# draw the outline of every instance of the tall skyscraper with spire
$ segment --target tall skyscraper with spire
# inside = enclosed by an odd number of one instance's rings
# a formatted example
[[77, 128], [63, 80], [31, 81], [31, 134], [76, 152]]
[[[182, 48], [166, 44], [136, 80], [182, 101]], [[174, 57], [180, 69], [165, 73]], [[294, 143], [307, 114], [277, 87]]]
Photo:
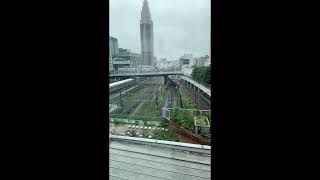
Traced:
[[145, 65], [153, 65], [154, 52], [153, 39], [153, 23], [151, 19], [151, 15], [147, 0], [144, 0], [142, 9], [141, 13], [140, 26], [140, 34], [141, 46], [142, 64]]

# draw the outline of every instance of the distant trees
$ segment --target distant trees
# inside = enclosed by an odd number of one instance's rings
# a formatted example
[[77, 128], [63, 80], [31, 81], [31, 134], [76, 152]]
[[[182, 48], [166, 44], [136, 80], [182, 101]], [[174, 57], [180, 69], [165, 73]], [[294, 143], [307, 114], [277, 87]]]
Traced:
[[193, 69], [192, 74], [191, 74], [194, 79], [199, 81], [202, 82], [209, 84], [211, 84], [211, 65], [207, 67], [198, 67]]

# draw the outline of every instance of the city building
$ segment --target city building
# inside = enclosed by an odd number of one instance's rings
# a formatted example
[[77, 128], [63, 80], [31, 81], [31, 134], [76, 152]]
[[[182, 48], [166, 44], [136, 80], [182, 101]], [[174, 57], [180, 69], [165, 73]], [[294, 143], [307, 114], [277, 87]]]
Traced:
[[119, 54], [121, 54], [130, 53], [131, 51], [132, 50], [121, 48], [119, 48]]
[[192, 70], [196, 64], [196, 62], [192, 55], [193, 54], [185, 54], [180, 58], [179, 62], [180, 68], [182, 72], [186, 75], [191, 76]]
[[198, 67], [202, 67], [209, 66], [210, 62], [210, 57], [207, 55], [202, 57], [196, 58], [195, 57], [196, 62], [196, 66]]
[[130, 68], [134, 68], [139, 66], [137, 65], [141, 65], [142, 61], [142, 57], [141, 54], [135, 53], [128, 49], [119, 48], [119, 54], [118, 54], [114, 57], [119, 58], [120, 58], [130, 61]]
[[114, 58], [118, 53], [119, 55], [119, 49], [118, 42], [117, 38], [111, 37], [110, 35], [109, 40], [109, 45], [111, 52], [111, 57]]
[[157, 63], [157, 68], [160, 69], [167, 69], [167, 62], [168, 62], [166, 58], [160, 58], [159, 62], [158, 60]]
[[140, 34], [141, 46], [142, 64], [145, 65], [150, 65], [154, 66], [155, 64], [154, 51], [153, 32], [153, 23], [151, 19], [151, 15], [147, 0], [144, 0], [142, 9], [141, 13], [140, 26]]
[[142, 60], [142, 55], [138, 53], [134, 53], [132, 52], [130, 53], [131, 67], [135, 67], [134, 68], [139, 66], [140, 64], [141, 66]]
[[152, 66], [155, 67], [156, 67], [157, 62], [157, 58], [154, 56], [152, 59]]
[[114, 70], [112, 60], [111, 52], [111, 48], [109, 45], [109, 72]]
[[175, 70], [181, 70], [180, 66], [179, 65], [179, 59], [175, 60], [172, 60], [172, 65]]
[[205, 61], [204, 65], [206, 66], [210, 66], [211, 64], [211, 58], [209, 56]]
[[192, 54], [184, 54], [180, 59], [180, 64], [181, 68], [183, 66], [187, 67], [188, 66], [190, 68], [195, 65], [196, 65], [196, 63], [194, 59]]
[[125, 58], [116, 57], [118, 58], [114, 58], [112, 61], [112, 64], [115, 71], [116, 69], [116, 71], [120, 68], [130, 68], [131, 63], [130, 60], [124, 59]]

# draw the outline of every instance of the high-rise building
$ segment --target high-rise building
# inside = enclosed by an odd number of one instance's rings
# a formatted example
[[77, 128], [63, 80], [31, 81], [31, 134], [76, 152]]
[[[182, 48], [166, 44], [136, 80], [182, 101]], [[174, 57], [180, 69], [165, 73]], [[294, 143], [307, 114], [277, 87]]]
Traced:
[[109, 46], [111, 50], [111, 55], [113, 59], [118, 53], [119, 55], [119, 49], [118, 42], [117, 38], [111, 37], [110, 35], [109, 40]]
[[142, 64], [145, 65], [150, 65], [150, 66], [154, 65], [154, 59], [153, 32], [153, 23], [151, 19], [151, 15], [147, 0], [144, 0], [142, 9], [141, 13], [140, 26], [140, 34], [141, 46]]
[[[112, 71], [113, 69], [112, 57], [111, 52], [111, 47], [109, 44], [109, 71]], [[109, 41], [110, 43], [110, 40]]]

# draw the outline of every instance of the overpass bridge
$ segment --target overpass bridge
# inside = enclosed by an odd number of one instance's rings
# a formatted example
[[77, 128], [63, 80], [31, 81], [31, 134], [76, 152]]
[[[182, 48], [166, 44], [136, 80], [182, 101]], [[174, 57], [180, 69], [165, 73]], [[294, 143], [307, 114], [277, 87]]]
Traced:
[[[195, 81], [191, 78], [183, 74], [182, 72], [178, 71], [174, 71], [170, 72], [140, 72], [136, 73], [128, 72], [127, 73], [123, 72], [113, 73], [109, 74], [109, 77], [113, 77], [115, 78], [119, 77], [119, 78], [123, 77], [127, 78], [132, 77], [143, 77], [160, 76], [164, 76], [164, 83], [166, 84], [168, 80], [168, 75], [180, 75], [180, 77], [178, 79], [182, 80], [187, 86], [189, 86], [195, 90], [200, 94], [204, 93], [209, 97], [211, 97], [211, 89]], [[172, 79], [174, 82], [176, 78], [172, 78]]]
[[109, 78], [122, 78], [139, 77], [147, 77], [160, 76], [164, 76], [164, 83], [166, 84], [168, 80], [168, 75], [184, 75], [183, 73], [179, 71], [167, 72], [159, 72], [153, 71], [155, 72], [140, 72], [136, 73], [130, 72], [123, 72], [111, 73], [109, 74]]
[[183, 73], [179, 71], [175, 71], [173, 72], [144, 72], [134, 73], [130, 72], [126, 73], [122, 72], [123, 73], [113, 73], [109, 74], [109, 77], [135, 77], [152, 76], [158, 76], [175, 75], [183, 75]]

